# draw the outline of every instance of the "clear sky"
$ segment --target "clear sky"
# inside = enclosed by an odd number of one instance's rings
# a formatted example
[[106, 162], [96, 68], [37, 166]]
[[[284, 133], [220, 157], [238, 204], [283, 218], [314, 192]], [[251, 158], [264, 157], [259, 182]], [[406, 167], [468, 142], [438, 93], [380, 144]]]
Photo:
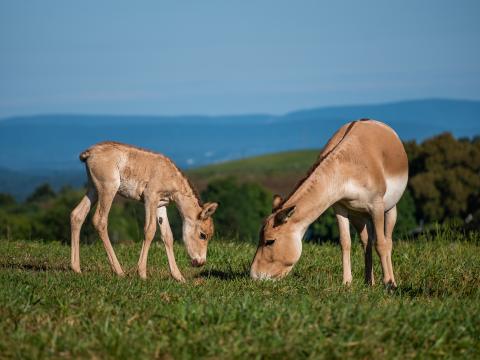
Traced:
[[282, 113], [301, 108], [350, 103], [374, 103], [405, 99], [437, 97], [480, 99], [480, 1], [405, 0], [399, 1], [263, 1], [172, 1], [89, 1], [44, 0], [40, 1], [0, 0], [0, 116], [47, 113], [167, 114], [201, 114]]

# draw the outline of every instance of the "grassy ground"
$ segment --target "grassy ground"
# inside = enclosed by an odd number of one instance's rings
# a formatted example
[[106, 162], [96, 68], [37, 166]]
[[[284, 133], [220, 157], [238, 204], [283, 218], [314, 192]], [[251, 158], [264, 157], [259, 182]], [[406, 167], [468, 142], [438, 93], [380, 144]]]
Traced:
[[475, 359], [480, 357], [480, 235], [471, 235], [469, 239], [458, 233], [439, 233], [432, 238], [397, 242], [393, 259], [400, 289], [390, 293], [379, 285], [369, 289], [362, 284], [362, 262], [360, 246], [353, 248], [354, 284], [350, 287], [341, 286], [340, 249], [334, 245], [305, 245], [302, 258], [289, 278], [276, 282], [253, 282], [246, 275], [254, 250], [253, 245], [215, 241], [210, 244], [209, 263], [202, 269], [191, 269], [182, 246], [176, 248], [179, 264], [188, 280], [188, 284], [179, 284], [169, 279], [164, 251], [156, 246], [152, 247], [149, 262], [149, 280], [141, 281], [135, 274], [135, 267], [141, 244], [116, 246], [117, 254], [129, 274], [123, 279], [115, 278], [109, 270], [103, 248], [98, 244], [81, 248], [83, 274], [78, 275], [68, 271], [69, 248], [58, 243], [20, 242], [0, 240], [0, 358], [7, 358], [163, 358], [403, 358], [429, 358], [438, 357]]

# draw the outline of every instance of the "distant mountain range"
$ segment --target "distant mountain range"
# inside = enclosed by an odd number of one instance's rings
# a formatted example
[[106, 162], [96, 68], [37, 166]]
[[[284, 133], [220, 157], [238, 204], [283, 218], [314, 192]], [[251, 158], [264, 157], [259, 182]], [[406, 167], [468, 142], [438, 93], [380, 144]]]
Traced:
[[445, 131], [451, 132], [458, 137], [469, 137], [480, 134], [480, 101], [430, 99], [398, 102], [385, 104], [329, 107], [298, 111], [279, 116], [267, 115], [215, 116], [118, 116], [96, 115], [43, 115], [23, 117], [14, 117], [0, 120], [0, 192], [10, 191], [21, 197], [32, 186], [26, 186], [19, 192], [19, 179], [43, 179], [58, 185], [65, 184], [79, 185], [83, 180], [76, 180], [83, 167], [78, 159], [78, 154], [91, 145], [104, 140], [113, 140], [136, 145], [164, 153], [169, 156], [181, 167], [186, 168], [268, 153], [298, 149], [321, 148], [336, 129], [346, 122], [361, 118], [372, 118], [383, 121], [393, 127], [403, 140], [421, 140]]

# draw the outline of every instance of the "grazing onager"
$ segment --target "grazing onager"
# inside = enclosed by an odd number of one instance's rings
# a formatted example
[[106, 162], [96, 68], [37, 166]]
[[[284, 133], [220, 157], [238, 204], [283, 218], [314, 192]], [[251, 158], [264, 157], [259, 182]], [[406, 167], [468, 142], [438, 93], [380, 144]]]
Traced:
[[396, 287], [392, 263], [392, 235], [397, 216], [396, 205], [404, 192], [408, 179], [408, 161], [402, 142], [391, 128], [380, 122], [367, 119], [363, 119], [345, 125], [337, 131], [327, 144], [305, 178], [301, 181], [285, 201], [278, 196], [274, 197], [272, 214], [266, 219], [261, 230], [258, 248], [251, 267], [251, 276], [256, 279], [280, 278], [288, 274], [300, 257], [302, 249], [302, 238], [309, 225], [314, 221], [328, 208], [333, 205], [339, 228], [343, 268], [343, 282], [347, 284], [352, 281], [350, 258], [351, 241], [349, 227], [350, 220], [360, 235], [365, 255], [365, 281], [373, 285], [372, 256], [372, 245], [375, 239], [375, 247], [381, 261], [384, 284]]
[[173, 249], [173, 238], [167, 216], [166, 207], [170, 201], [175, 201], [183, 220], [183, 240], [194, 267], [205, 264], [208, 242], [214, 231], [212, 216], [217, 207], [218, 203], [207, 203], [202, 205], [201, 200], [188, 180], [169, 158], [160, 154], [116, 142], [102, 142], [91, 147], [80, 154], [80, 160], [86, 163], [89, 185], [87, 193], [71, 214], [71, 267], [76, 272], [80, 272], [79, 244], [81, 227], [90, 209], [99, 200], [93, 219], [93, 223], [106, 249], [111, 267], [119, 276], [124, 274], [109, 239], [107, 227], [109, 213], [113, 199], [117, 193], [127, 198], [143, 201], [145, 205], [145, 221], [144, 232], [145, 236], [138, 264], [139, 277], [146, 278], [147, 259], [149, 248], [156, 232], [156, 225], [158, 221], [165, 246], [171, 275], [178, 281], [185, 281], [176, 264]]

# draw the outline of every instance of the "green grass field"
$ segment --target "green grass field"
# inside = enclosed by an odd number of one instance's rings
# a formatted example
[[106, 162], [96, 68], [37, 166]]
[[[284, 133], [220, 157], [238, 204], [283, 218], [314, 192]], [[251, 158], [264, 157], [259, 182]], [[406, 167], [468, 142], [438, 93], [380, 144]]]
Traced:
[[[320, 246], [305, 244], [302, 258], [288, 278], [275, 282], [254, 282], [248, 278], [248, 268], [255, 249], [253, 245], [231, 242], [213, 241], [210, 245], [208, 263], [203, 269], [191, 269], [183, 247], [179, 244], [176, 249], [178, 263], [188, 280], [187, 284], [179, 284], [169, 278], [163, 247], [152, 246], [149, 260], [149, 280], [143, 281], [136, 276], [135, 267], [141, 244], [116, 245], [117, 254], [128, 273], [127, 278], [117, 278], [110, 272], [104, 250], [99, 243], [81, 248], [83, 274], [77, 275], [69, 271], [69, 248], [58, 243], [0, 241], [0, 357], [25, 359], [48, 358], [167, 358], [387, 358], [461, 358], [472, 359], [480, 357], [480, 236], [476, 234], [465, 235], [448, 231], [415, 240], [396, 242], [394, 253], [394, 262], [399, 288], [391, 293], [379, 285], [369, 288], [362, 284], [363, 261], [360, 246], [355, 246], [352, 255], [355, 283], [350, 287], [341, 286], [340, 248], [330, 244]], [[380, 275], [377, 258], [375, 274]]]

